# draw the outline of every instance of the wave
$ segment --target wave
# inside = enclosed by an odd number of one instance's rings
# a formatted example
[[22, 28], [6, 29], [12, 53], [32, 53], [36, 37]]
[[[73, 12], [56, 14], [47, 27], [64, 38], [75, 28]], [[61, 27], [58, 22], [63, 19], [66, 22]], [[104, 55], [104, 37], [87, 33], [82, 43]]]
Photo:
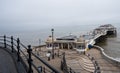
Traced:
[[118, 61], [120, 61], [120, 58], [114, 58]]

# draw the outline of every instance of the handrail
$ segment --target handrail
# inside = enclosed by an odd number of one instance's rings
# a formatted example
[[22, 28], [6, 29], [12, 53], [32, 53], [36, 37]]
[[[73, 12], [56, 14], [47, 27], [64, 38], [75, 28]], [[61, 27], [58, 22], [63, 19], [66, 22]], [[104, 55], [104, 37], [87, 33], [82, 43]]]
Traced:
[[43, 63], [44, 64], [48, 66], [46, 67], [48, 67], [54, 71], [56, 73], [61, 73], [58, 71], [50, 65], [44, 60], [33, 53], [31, 54]]
[[67, 66], [66, 62], [65, 53], [64, 51], [61, 56], [62, 56], [61, 67], [61, 71], [62, 69], [64, 73], [76, 73], [71, 67]]
[[[26, 69], [24, 70], [27, 70], [28, 73], [33, 73], [32, 67], [30, 66], [32, 66], [36, 69], [38, 73], [41, 73], [38, 71], [38, 67], [34, 64], [32, 62], [32, 57], [31, 56], [37, 57], [35, 58], [41, 62], [53, 72], [56, 73], [61, 73], [57, 70], [44, 60], [33, 53], [31, 49], [30, 51], [30, 47], [26, 47], [25, 45], [20, 42], [19, 38], [17, 38], [17, 40], [12, 37], [14, 36], [8, 37], [4, 35], [5, 36], [0, 36], [0, 43], [4, 45], [5, 49], [7, 46], [10, 46], [12, 50], [12, 53], [17, 52], [18, 62], [22, 61], [23, 62], [25, 63], [22, 64], [27, 64], [23, 66], [28, 67], [26, 66], [29, 65], [29, 69], [24, 68]], [[22, 48], [23, 48], [29, 53], [27, 55], [23, 52]], [[23, 60], [23, 57], [27, 60], [26, 61], [28, 61], [28, 64], [27, 63], [24, 62], [25, 60]], [[21, 52], [22, 55], [20, 55]], [[21, 58], [22, 60], [20, 60]], [[46, 68], [45, 70], [47, 70]], [[16, 48], [18, 49], [15, 49]], [[14, 50], [16, 51], [13, 51]]]
[[86, 54], [87, 57], [91, 60], [94, 65], [95, 68], [94, 73], [99, 72], [100, 72], [100, 67], [98, 70], [99, 65], [98, 67], [97, 61], [95, 61], [94, 57], [91, 57], [90, 54]]
[[19, 44], [27, 50], [27, 47], [21, 43]]

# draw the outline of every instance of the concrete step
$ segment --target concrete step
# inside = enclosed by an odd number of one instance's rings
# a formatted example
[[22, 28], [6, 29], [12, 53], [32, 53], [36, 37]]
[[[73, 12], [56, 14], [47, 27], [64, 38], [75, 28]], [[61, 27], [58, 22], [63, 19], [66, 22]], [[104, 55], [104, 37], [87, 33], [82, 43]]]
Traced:
[[90, 72], [94, 72], [95, 68], [94, 65], [90, 59], [85, 57], [81, 57], [79, 61], [80, 64], [82, 68]]

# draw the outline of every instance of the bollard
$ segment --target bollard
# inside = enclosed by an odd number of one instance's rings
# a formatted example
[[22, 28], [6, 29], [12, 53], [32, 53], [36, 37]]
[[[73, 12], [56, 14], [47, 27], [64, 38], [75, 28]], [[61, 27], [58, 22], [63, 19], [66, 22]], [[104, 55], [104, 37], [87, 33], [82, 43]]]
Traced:
[[17, 60], [19, 63], [20, 59], [20, 44], [19, 46], [20, 42], [19, 38], [17, 38], [17, 53], [18, 59]]
[[14, 50], [13, 43], [13, 36], [11, 36], [11, 47], [12, 51], [11, 51], [13, 54], [13, 48]]
[[28, 45], [28, 47], [27, 51], [29, 56], [28, 60], [29, 68], [28, 73], [33, 73], [32, 67], [32, 63], [31, 52], [32, 52], [31, 45]]
[[4, 34], [4, 48], [6, 48], [6, 36]]

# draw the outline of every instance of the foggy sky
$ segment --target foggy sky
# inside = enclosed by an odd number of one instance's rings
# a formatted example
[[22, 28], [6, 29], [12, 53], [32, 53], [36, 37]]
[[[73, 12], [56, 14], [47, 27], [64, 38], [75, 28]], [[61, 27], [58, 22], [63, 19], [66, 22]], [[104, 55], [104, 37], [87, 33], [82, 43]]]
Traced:
[[45, 28], [50, 27], [69, 25], [74, 25], [93, 24], [97, 24], [114, 23], [119, 23], [120, 21], [120, 0], [0, 0], [0, 31], [9, 31], [26, 30], [33, 30]]

